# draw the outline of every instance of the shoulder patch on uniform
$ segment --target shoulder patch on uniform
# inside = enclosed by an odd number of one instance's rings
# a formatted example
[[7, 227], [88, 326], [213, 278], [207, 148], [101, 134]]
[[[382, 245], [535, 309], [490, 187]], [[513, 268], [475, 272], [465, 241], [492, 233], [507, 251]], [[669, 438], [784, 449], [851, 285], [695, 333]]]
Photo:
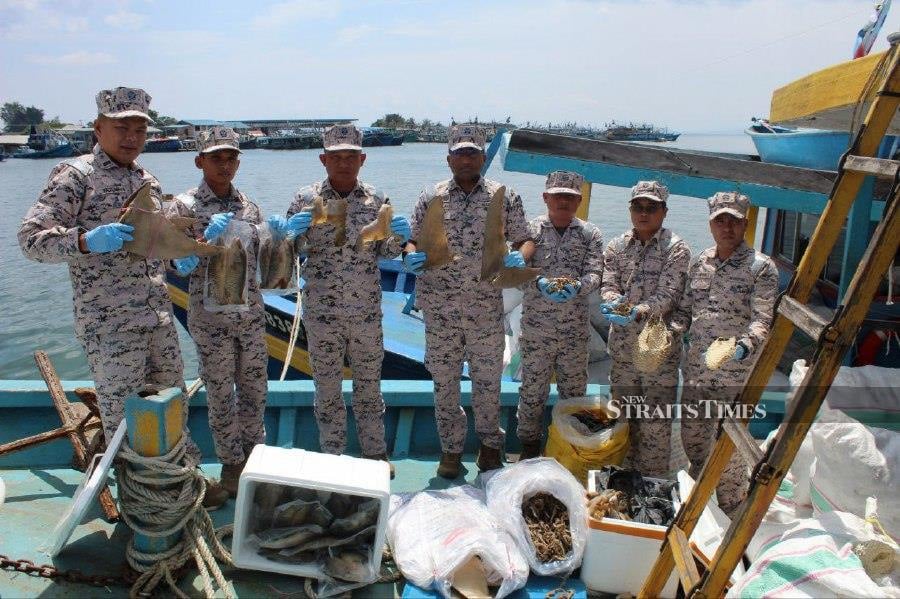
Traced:
[[762, 253], [758, 251], [754, 250], [754, 256], [753, 261], [751, 265], [751, 272], [754, 276], [758, 276], [761, 271], [763, 270], [767, 263], [771, 261], [769, 257]]
[[88, 157], [77, 157], [64, 160], [60, 163], [70, 166], [75, 169], [85, 177], [91, 175], [94, 171], [93, 163], [86, 158]]

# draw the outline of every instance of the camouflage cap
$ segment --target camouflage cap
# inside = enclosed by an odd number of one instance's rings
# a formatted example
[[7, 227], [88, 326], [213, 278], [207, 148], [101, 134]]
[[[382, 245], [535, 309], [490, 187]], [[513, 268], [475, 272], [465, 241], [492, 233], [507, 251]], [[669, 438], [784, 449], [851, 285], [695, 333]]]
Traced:
[[748, 196], [735, 192], [718, 192], [708, 199], [708, 204], [710, 212], [709, 220], [712, 220], [721, 214], [726, 213], [742, 219], [746, 218], [746, 214], [750, 204], [750, 200]]
[[323, 146], [325, 151], [329, 151], [352, 150], [361, 151], [363, 136], [361, 131], [355, 126], [351, 124], [343, 124], [341, 125], [334, 125], [326, 128], [323, 133]]
[[207, 130], [200, 132], [197, 139], [198, 150], [200, 154], [210, 153], [220, 150], [235, 150], [240, 152], [239, 145], [239, 136], [232, 128], [224, 126], [214, 126]]
[[629, 201], [639, 198], [644, 198], [663, 203], [667, 202], [669, 195], [669, 191], [667, 187], [657, 181], [640, 181], [632, 187]]
[[450, 152], [465, 148], [472, 148], [484, 151], [486, 136], [484, 129], [478, 125], [472, 124], [462, 124], [452, 126], [449, 132], [448, 141], [448, 147]]
[[578, 173], [567, 171], [553, 171], [547, 175], [545, 186], [545, 193], [554, 194], [560, 193], [573, 194], [581, 196], [581, 189], [584, 181], [584, 177]]
[[110, 90], [102, 90], [97, 94], [96, 99], [98, 114], [110, 118], [142, 117], [150, 123], [154, 123], [148, 114], [151, 97], [148, 93], [141, 89], [137, 88], [118, 87]]

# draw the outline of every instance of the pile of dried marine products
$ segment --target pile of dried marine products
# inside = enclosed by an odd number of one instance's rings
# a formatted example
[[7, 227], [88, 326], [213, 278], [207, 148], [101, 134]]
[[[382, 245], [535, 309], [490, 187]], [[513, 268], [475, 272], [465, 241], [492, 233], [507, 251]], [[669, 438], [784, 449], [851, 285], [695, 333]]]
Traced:
[[572, 552], [572, 539], [569, 518], [569, 511], [563, 503], [551, 494], [542, 492], [531, 496], [522, 502], [522, 512], [531, 540], [539, 561], [544, 563], [563, 560]]
[[333, 578], [351, 582], [364, 582], [373, 578], [370, 568], [381, 501], [373, 498], [334, 492], [315, 490], [260, 482], [255, 491], [252, 519], [250, 523], [251, 540], [257, 545], [258, 554], [273, 561], [314, 566]]

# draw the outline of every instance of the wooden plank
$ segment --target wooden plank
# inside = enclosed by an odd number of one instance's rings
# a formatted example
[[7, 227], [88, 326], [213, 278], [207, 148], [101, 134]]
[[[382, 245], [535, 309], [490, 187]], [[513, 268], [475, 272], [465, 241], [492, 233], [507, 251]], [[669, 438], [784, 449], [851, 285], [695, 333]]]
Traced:
[[[677, 175], [731, 182], [735, 184], [754, 184], [820, 194], [828, 193], [837, 174], [831, 171], [821, 171], [761, 162], [746, 155], [707, 152], [660, 147], [634, 143], [597, 140], [520, 129], [512, 132], [509, 143], [508, 152], [516, 152], [563, 157], [572, 159], [666, 172]], [[593, 182], [604, 182], [592, 178], [584, 177]]]
[[10, 453], [63, 437], [67, 437], [70, 430], [66, 427], [59, 428], [0, 445], [0, 455]]
[[751, 248], [756, 247], [755, 240], [758, 219], [759, 207], [754, 205], [750, 205], [746, 216], [747, 220], [747, 227], [744, 236], [745, 243]]
[[750, 435], [746, 427], [740, 423], [731, 418], [725, 418], [722, 422], [722, 426], [725, 433], [729, 435], [736, 448], [740, 451], [748, 464], [752, 467], [762, 460], [763, 455], [756, 442]]
[[[858, 119], [867, 112], [871, 104], [867, 101], [858, 106], [859, 100], [872, 72], [886, 56], [886, 51], [831, 66], [803, 77], [773, 91], [770, 109], [770, 121], [781, 124], [832, 130], [851, 131], [854, 110], [858, 113]], [[892, 134], [900, 133], [896, 117], [886, 133]]]
[[592, 190], [592, 183], [586, 179], [582, 184], [581, 189], [581, 195], [582, 199], [576, 211], [576, 217], [582, 220], [588, 220], [589, 209], [591, 200]]
[[844, 168], [858, 173], [870, 175], [883, 179], [893, 180], [897, 175], [898, 169], [900, 169], [900, 161], [880, 158], [868, 157], [852, 155], [848, 155], [844, 164]]
[[806, 305], [789, 296], [785, 295], [781, 299], [778, 306], [778, 312], [787, 318], [813, 340], [819, 340], [823, 330], [829, 323]]
[[695, 563], [692, 552], [685, 534], [681, 529], [674, 525], [672, 525], [669, 530], [667, 537], [671, 548], [676, 568], [678, 571], [682, 587], [685, 591], [686, 596], [690, 596], [690, 591], [700, 582], [700, 576]]

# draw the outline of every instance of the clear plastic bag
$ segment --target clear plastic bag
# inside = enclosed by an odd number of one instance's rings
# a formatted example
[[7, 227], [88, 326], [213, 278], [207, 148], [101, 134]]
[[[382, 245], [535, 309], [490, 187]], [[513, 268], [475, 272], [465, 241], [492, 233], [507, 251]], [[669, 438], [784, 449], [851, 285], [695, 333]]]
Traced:
[[252, 245], [254, 241], [253, 226], [245, 221], [232, 219], [224, 232], [213, 245], [221, 246], [224, 250], [208, 259], [204, 278], [203, 293], [203, 306], [206, 311], [217, 313], [232, 312], [243, 312], [249, 310], [249, 272], [248, 260], [252, 257]]
[[[491, 477], [486, 486], [487, 506], [498, 522], [512, 537], [527, 560], [532, 571], [541, 576], [567, 575], [580, 566], [587, 540], [587, 505], [585, 489], [572, 474], [552, 458], [537, 458], [523, 461], [507, 467]], [[568, 509], [569, 528], [571, 535], [571, 549], [564, 559], [546, 562], [539, 560], [523, 515], [523, 502], [540, 492], [552, 495]]]
[[414, 584], [425, 589], [433, 588], [449, 599], [455, 571], [477, 556], [481, 559], [489, 586], [498, 588], [494, 597], [501, 598], [524, 586], [528, 578], [528, 565], [512, 538], [501, 527], [485, 505], [483, 492], [468, 485], [464, 485], [443, 491], [427, 491], [401, 496], [392, 496], [392, 507], [387, 526], [387, 536], [396, 563], [404, 576]]
[[259, 235], [258, 272], [259, 286], [262, 292], [284, 295], [295, 292], [297, 288], [296, 261], [296, 241], [294, 237], [282, 234], [272, 229], [266, 222], [258, 226]]

